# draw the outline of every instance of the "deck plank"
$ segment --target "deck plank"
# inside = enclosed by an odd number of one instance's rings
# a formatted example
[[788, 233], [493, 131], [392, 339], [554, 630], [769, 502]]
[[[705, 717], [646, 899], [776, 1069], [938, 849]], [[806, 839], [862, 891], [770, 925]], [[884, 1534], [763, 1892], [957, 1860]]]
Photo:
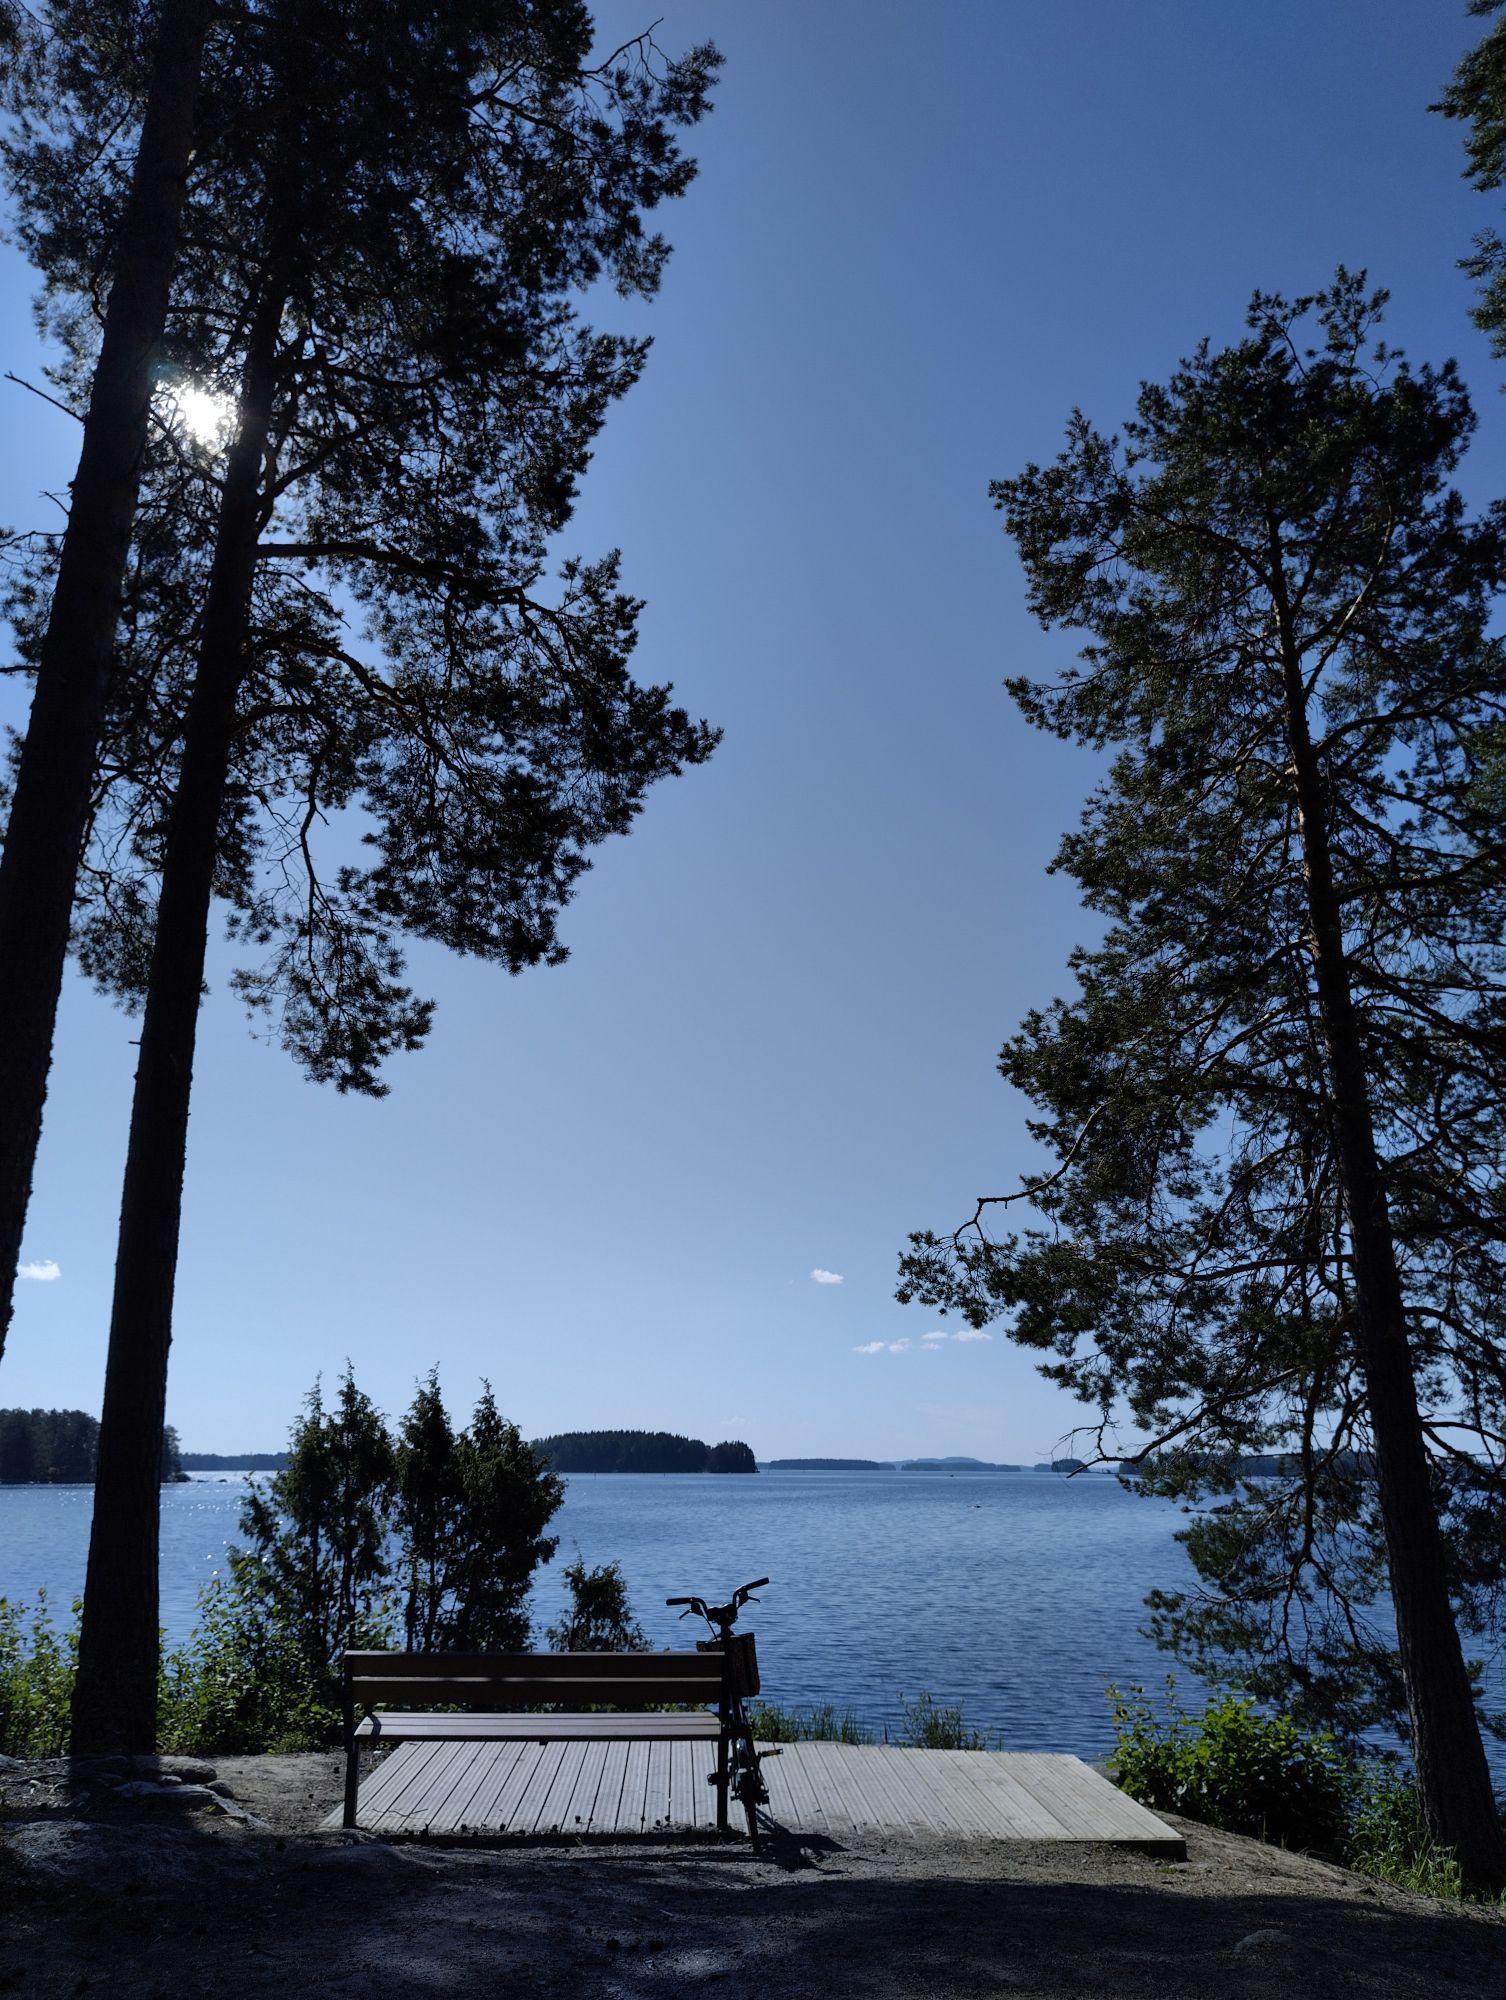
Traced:
[[360, 1813], [366, 1814], [383, 1812], [390, 1798], [406, 1781], [408, 1760], [401, 1747], [378, 1760], [368, 1763], [359, 1791]]
[[676, 1827], [694, 1831], [699, 1824], [698, 1811], [700, 1802], [697, 1793], [699, 1782], [693, 1745], [686, 1743], [677, 1743], [670, 1746], [670, 1821]]
[[568, 1816], [569, 1801], [577, 1778], [582, 1751], [566, 1745], [561, 1747], [564, 1753], [557, 1759], [550, 1784], [540, 1802], [535, 1823], [535, 1831], [542, 1835], [570, 1830]]
[[447, 1828], [458, 1828], [463, 1822], [464, 1810], [488, 1761], [486, 1744], [475, 1744], [470, 1746], [470, 1754], [456, 1760], [449, 1769], [442, 1789], [437, 1789], [426, 1802], [425, 1811], [426, 1824]]
[[505, 1830], [507, 1808], [505, 1803], [510, 1791], [521, 1788], [520, 1766], [530, 1770], [540, 1746], [524, 1743], [491, 1744], [480, 1780], [466, 1807], [465, 1829], [484, 1832]]
[[1018, 1781], [1012, 1781], [1007, 1773], [992, 1768], [979, 1769], [988, 1753], [955, 1750], [935, 1753], [948, 1759], [959, 1783], [975, 1788], [982, 1796], [995, 1836], [1026, 1840], [1055, 1837], [1044, 1832], [1041, 1822], [1039, 1805], [1031, 1794], [1022, 1794]]
[[778, 1756], [766, 1760], [761, 1768], [770, 1794], [769, 1811], [771, 1817], [782, 1826], [823, 1834], [828, 1830], [820, 1800], [801, 1761], [791, 1754], [796, 1745], [781, 1745]]
[[[544, 1753], [544, 1746], [536, 1742], [516, 1745], [517, 1755], [505, 1769], [505, 1775], [488, 1808], [488, 1826], [499, 1831], [516, 1831], [522, 1804]], [[498, 1749], [498, 1765], [505, 1765], [505, 1753]]]
[[593, 1810], [591, 1829], [595, 1834], [611, 1834], [617, 1830], [630, 1746], [624, 1742], [606, 1744], [607, 1752]]
[[363, 1820], [358, 1807], [358, 1822], [374, 1832], [406, 1830], [410, 1817], [417, 1814], [431, 1787], [442, 1779], [445, 1772], [464, 1746], [455, 1743], [445, 1745], [437, 1755], [425, 1756], [421, 1748], [415, 1745], [412, 1754], [405, 1756], [401, 1746], [390, 1759], [395, 1768], [392, 1783], [379, 1814], [371, 1820]]
[[[771, 1817], [790, 1832], [841, 1836], [876, 1829], [993, 1841], [1092, 1842], [1129, 1846], [1176, 1858], [1185, 1852], [1179, 1835], [1077, 1758], [1042, 1753], [934, 1751], [821, 1743], [786, 1744], [764, 1767]], [[485, 1831], [517, 1834], [629, 1834], [701, 1831], [715, 1826], [715, 1794], [705, 1781], [715, 1755], [711, 1745], [663, 1741], [488, 1741], [417, 1741], [398, 1744], [369, 1774], [361, 1790], [358, 1822], [364, 1830], [382, 1833]], [[338, 1809], [324, 1822], [332, 1831], [341, 1825]]]
[[608, 1746], [604, 1741], [588, 1745], [579, 1763], [579, 1773], [566, 1807], [568, 1829], [581, 1833], [590, 1832], [597, 1794], [602, 1778]]
[[1075, 1757], [1038, 1755], [1030, 1758], [1022, 1779], [1050, 1799], [1052, 1810], [1070, 1827], [1072, 1838], [1120, 1842], [1159, 1843], [1179, 1838], [1157, 1818]]
[[629, 1744], [623, 1789], [616, 1830], [633, 1834], [641, 1833], [647, 1827], [648, 1765], [649, 1745], [645, 1740]]
[[901, 1792], [920, 1827], [930, 1832], [981, 1831], [964, 1813], [959, 1816], [956, 1802], [949, 1797], [947, 1784], [941, 1768], [931, 1761], [934, 1754], [895, 1747], [892, 1751], [880, 1748], [878, 1755], [893, 1755], [893, 1783]]
[[802, 1761], [809, 1767], [813, 1786], [821, 1800], [828, 1826], [839, 1832], [853, 1832], [861, 1818], [861, 1809], [844, 1778], [843, 1762], [835, 1754], [842, 1746], [825, 1743], [811, 1743], [798, 1746]]
[[459, 1830], [467, 1831], [473, 1823], [471, 1817], [477, 1795], [484, 1789], [494, 1770], [496, 1760], [488, 1752], [489, 1746], [478, 1746], [481, 1752], [472, 1762], [468, 1770], [457, 1778], [444, 1807], [446, 1819]]
[[557, 1742], [540, 1745], [540, 1755], [529, 1776], [514, 1811], [513, 1831], [527, 1836], [541, 1830], [539, 1825], [541, 1810], [551, 1790], [560, 1765], [572, 1746]]
[[669, 1822], [670, 1796], [670, 1744], [660, 1741], [649, 1742], [646, 1796], [646, 1822], [649, 1829], [663, 1830]]
[[928, 1824], [915, 1801], [907, 1784], [905, 1766], [890, 1762], [891, 1751], [881, 1746], [875, 1749], [871, 1759], [864, 1761], [869, 1782], [881, 1799], [891, 1801], [897, 1820], [918, 1830], [926, 1830]]

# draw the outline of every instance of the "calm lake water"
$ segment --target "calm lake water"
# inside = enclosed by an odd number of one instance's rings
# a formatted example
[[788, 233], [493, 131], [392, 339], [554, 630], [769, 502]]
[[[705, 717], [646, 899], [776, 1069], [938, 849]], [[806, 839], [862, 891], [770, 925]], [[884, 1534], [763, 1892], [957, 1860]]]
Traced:
[[[996, 1731], [1006, 1748], [1101, 1756], [1113, 1738], [1103, 1689], [1110, 1683], [1162, 1689], [1170, 1661], [1139, 1634], [1146, 1592], [1190, 1580], [1191, 1568], [1174, 1535], [1183, 1517], [1171, 1503], [1134, 1496], [1102, 1474], [1068, 1479], [1049, 1473], [764, 1473], [750, 1477], [572, 1476], [558, 1517], [559, 1554], [535, 1587], [532, 1612], [540, 1634], [563, 1606], [562, 1566], [579, 1554], [589, 1565], [620, 1561], [637, 1615], [654, 1645], [685, 1645], [702, 1631], [664, 1607], [665, 1596], [694, 1592], [721, 1598], [737, 1583], [768, 1573], [772, 1583], [744, 1622], [757, 1632], [765, 1696], [782, 1704], [831, 1703], [894, 1735], [906, 1699], [928, 1691], [938, 1702], [961, 1703], [968, 1723]], [[83, 1586], [92, 1492], [88, 1487], [0, 1487], [0, 1595], [31, 1602], [40, 1585], [63, 1612]], [[236, 1539], [245, 1479], [202, 1475], [162, 1491], [162, 1618], [171, 1642], [184, 1638], [194, 1623], [196, 1596]], [[1199, 1706], [1198, 1684], [1184, 1676], [1184, 1700]]]
[[[684, 1645], [693, 1631], [662, 1603], [666, 1595], [721, 1595], [754, 1575], [769, 1574], [771, 1585], [746, 1620], [757, 1633], [765, 1695], [779, 1703], [831, 1702], [892, 1733], [905, 1700], [927, 1690], [939, 1701], [962, 1703], [968, 1722], [999, 1731], [1008, 1747], [1099, 1755], [1111, 1741], [1103, 1689], [1110, 1681], [1161, 1684], [1169, 1663], [1137, 1633], [1147, 1590], [1179, 1582], [1190, 1570], [1172, 1535], [1181, 1518], [1170, 1504], [1131, 1497], [1106, 1475], [1064, 1479], [1052, 1473], [767, 1473], [746, 1477], [574, 1475], [556, 1522], [560, 1553], [534, 1590], [537, 1628], [556, 1617], [562, 1601], [561, 1567], [579, 1553], [588, 1564], [620, 1561], [637, 1616], [655, 1645]], [[0, 1595], [31, 1601], [42, 1584], [63, 1610], [83, 1586], [92, 1492], [88, 1487], [0, 1487]], [[193, 1626], [196, 1595], [235, 1540], [244, 1480], [201, 1476], [162, 1492], [162, 1619], [171, 1641]]]

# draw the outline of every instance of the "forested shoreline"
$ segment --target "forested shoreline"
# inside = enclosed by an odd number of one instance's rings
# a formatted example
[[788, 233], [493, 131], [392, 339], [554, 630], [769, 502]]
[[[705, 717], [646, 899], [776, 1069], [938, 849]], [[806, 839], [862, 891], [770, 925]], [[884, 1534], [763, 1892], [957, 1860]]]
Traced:
[[[80, 1410], [0, 1409], [0, 1485], [35, 1484], [93, 1484], [95, 1477], [100, 1427], [98, 1419]], [[164, 1482], [176, 1482], [186, 1478], [177, 1432], [171, 1425], [163, 1430], [161, 1477]]]
[[740, 1441], [727, 1441], [711, 1446], [700, 1440], [669, 1433], [632, 1430], [605, 1430], [580, 1433], [565, 1433], [533, 1441], [532, 1449], [559, 1473], [754, 1473], [759, 1469], [751, 1448]]

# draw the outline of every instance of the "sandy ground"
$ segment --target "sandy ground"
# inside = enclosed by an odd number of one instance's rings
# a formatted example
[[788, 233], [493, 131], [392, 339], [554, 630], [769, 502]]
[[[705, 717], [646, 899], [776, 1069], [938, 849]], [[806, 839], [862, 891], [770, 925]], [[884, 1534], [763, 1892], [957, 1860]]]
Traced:
[[631, 1845], [395, 1842], [316, 1831], [339, 1793], [340, 1763], [328, 1756], [215, 1760], [216, 1780], [235, 1796], [219, 1805], [202, 1790], [202, 1772], [180, 1765], [184, 1797], [128, 1795], [58, 1762], [0, 1770], [0, 1994], [119, 1996], [119, 2000], [257, 1996], [504, 1996], [515, 2000], [665, 2000], [746, 1992], [779, 2000], [1096, 1996], [1114, 2000], [1290, 2000], [1297, 1995], [1506, 1997], [1506, 1919], [1394, 1891], [1324, 1864], [1182, 1822], [1190, 1860], [1180, 1866], [1112, 1850], [875, 1838], [851, 1843], [775, 1841], [758, 1857], [741, 1841], [678, 1839]]

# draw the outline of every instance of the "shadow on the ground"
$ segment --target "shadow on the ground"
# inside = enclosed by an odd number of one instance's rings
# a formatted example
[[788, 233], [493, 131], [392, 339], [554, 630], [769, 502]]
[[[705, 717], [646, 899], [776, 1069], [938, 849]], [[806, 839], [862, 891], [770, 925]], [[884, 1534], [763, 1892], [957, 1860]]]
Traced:
[[1296, 2000], [1304, 1994], [1501, 2000], [1506, 1991], [1506, 1923], [1414, 1903], [1391, 1907], [1352, 1893], [1207, 1893], [1180, 1870], [1143, 1864], [1115, 1879], [1041, 1879], [1046, 1870], [1000, 1864], [998, 1879], [949, 1872], [945, 1858], [855, 1856], [828, 1842], [771, 1840], [756, 1860], [745, 1847], [692, 1843], [608, 1852], [578, 1843], [544, 1850], [354, 1840], [280, 1842], [93, 1825], [70, 1835], [53, 1825], [24, 1864], [13, 1849], [1, 1871], [0, 1991], [50, 1997], [108, 1991], [114, 2000], [154, 2000], [210, 1990], [221, 2000], [333, 1994], [384, 2000], [500, 1994], [515, 2000], [684, 2000], [746, 1992], [767, 2000], [958, 2000], [995, 1995], [1084, 2000]]

